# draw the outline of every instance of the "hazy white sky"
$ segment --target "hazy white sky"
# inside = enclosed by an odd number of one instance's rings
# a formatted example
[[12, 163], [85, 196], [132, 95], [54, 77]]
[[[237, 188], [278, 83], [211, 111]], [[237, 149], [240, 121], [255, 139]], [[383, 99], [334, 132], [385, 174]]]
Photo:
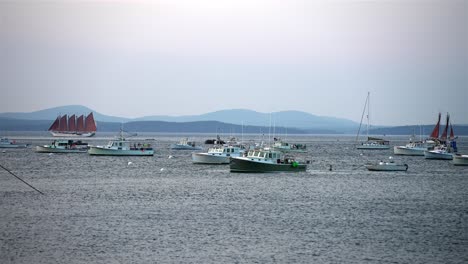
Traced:
[[298, 110], [314, 114], [340, 117], [359, 121], [367, 92], [371, 92], [371, 114], [374, 125], [434, 124], [438, 112], [450, 112], [455, 123], [468, 123], [468, 1], [401, 1], [197, 0], [161, 0], [148, 2], [122, 1], [116, 3], [109, 1], [59, 1], [44, 3], [22, 1], [0, 2], [0, 112], [14, 111], [27, 112], [61, 105], [82, 104], [104, 114], [128, 117], [199, 114], [224, 109], [245, 108], [263, 112]]

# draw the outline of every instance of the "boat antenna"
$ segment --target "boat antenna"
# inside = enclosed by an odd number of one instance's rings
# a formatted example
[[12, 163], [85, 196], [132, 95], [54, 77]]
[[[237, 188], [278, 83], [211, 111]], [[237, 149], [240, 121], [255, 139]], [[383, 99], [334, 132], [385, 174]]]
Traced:
[[31, 188], [43, 195], [45, 194], [43, 193], [33, 186], [22, 179], [16, 175], [8, 169], [1, 165], [0, 166], [0, 167], [21, 181]]
[[356, 141], [358, 141], [358, 139], [362, 125], [362, 121], [365, 113], [366, 107], [368, 103], [369, 97], [370, 92], [368, 92], [368, 97], [367, 95], [366, 100], [364, 106], [364, 107], [361, 118], [360, 124], [356, 138]]

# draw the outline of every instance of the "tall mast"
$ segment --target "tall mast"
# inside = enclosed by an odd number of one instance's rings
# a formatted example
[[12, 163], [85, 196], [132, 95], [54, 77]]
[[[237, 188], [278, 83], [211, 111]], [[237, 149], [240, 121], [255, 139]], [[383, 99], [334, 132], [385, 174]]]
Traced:
[[368, 96], [367, 101], [368, 102], [367, 107], [367, 137], [369, 140], [369, 127], [370, 119], [370, 115], [369, 111], [370, 113], [369, 107], [370, 109], [370, 92], [368, 92]]

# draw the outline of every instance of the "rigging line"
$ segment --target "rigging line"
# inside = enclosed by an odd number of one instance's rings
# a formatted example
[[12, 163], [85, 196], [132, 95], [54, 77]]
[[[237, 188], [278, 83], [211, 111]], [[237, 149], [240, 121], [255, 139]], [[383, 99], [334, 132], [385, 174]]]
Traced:
[[369, 100], [369, 93], [368, 96], [367, 95], [364, 107], [362, 114], [362, 115], [361, 119], [360, 124], [356, 138], [356, 140], [355, 140], [357, 143], [360, 132], [362, 124], [362, 122], [365, 112], [368, 100]]
[[27, 185], [36, 191], [43, 195], [45, 194], [43, 193], [37, 189], [33, 186], [22, 179], [6, 168], [0, 164], [1, 169], [2, 168], [9, 173]]

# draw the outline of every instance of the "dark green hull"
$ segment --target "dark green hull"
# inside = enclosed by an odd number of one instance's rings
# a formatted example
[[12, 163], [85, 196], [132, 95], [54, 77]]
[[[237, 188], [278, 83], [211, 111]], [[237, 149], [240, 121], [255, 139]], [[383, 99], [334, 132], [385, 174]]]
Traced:
[[256, 162], [256, 161], [242, 159], [232, 158], [230, 162], [230, 172], [248, 172], [252, 173], [275, 172], [298, 172], [305, 171], [308, 165], [295, 163], [295, 164], [290, 163], [286, 164], [280, 163], [276, 164]]

